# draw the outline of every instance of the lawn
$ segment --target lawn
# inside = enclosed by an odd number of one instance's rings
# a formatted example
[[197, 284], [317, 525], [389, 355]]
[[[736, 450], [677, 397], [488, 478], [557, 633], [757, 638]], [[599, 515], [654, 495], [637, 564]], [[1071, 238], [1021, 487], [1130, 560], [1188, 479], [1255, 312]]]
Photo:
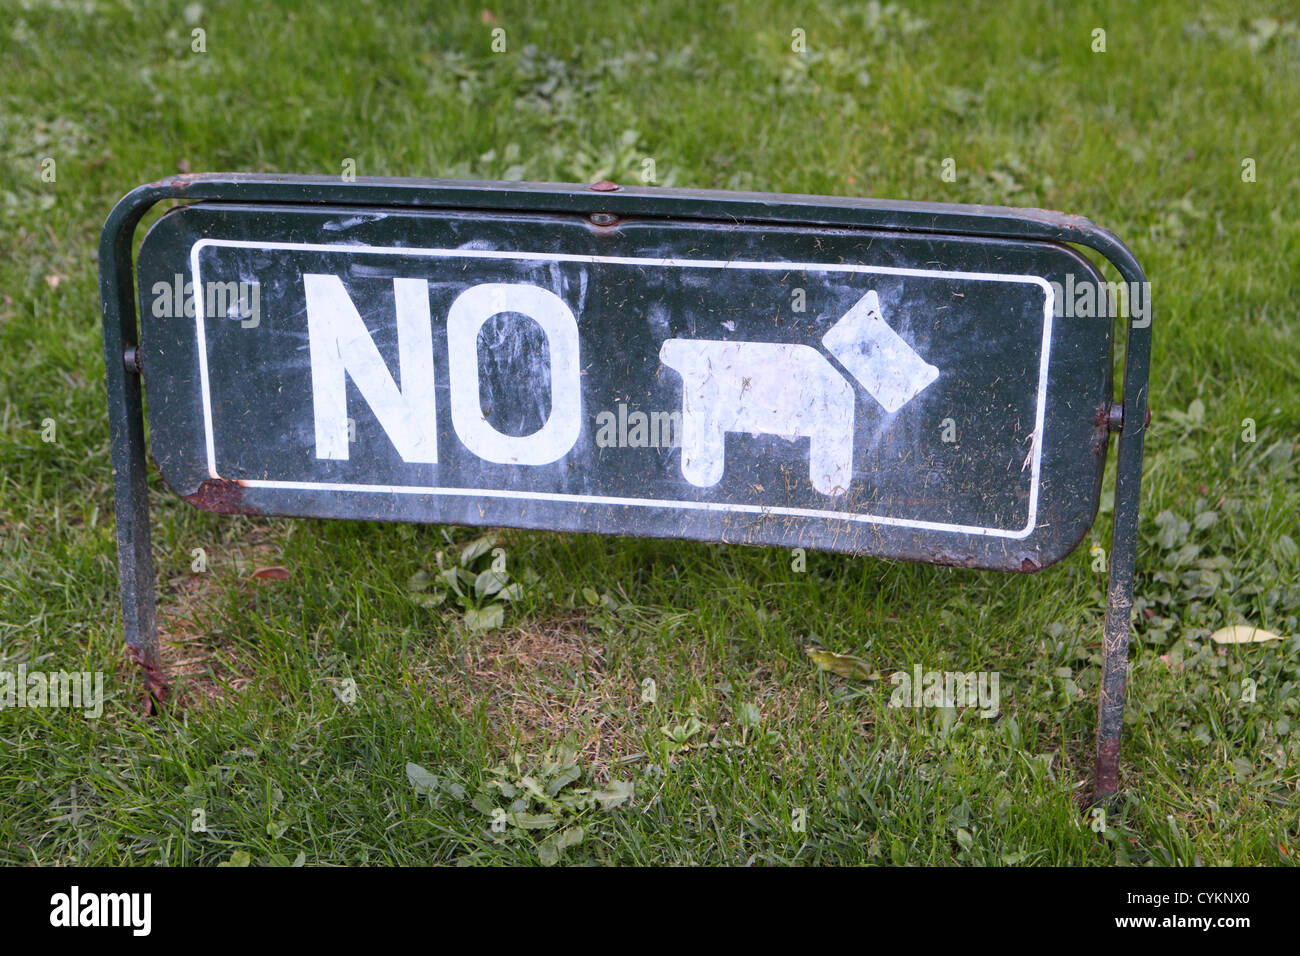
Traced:
[[[1300, 850], [1300, 357], [1294, 289], [1300, 254], [1300, 12], [1291, 4], [1215, 3], [690, 3], [592, 4], [329, 2], [165, 4], [146, 0], [0, 0], [0, 667], [103, 672], [106, 701], [97, 719], [69, 709], [0, 709], [0, 864], [90, 864], [1291, 864]], [[1109, 508], [1076, 554], [1040, 575], [1008, 575], [782, 550], [543, 533], [213, 516], [187, 506], [153, 477], [154, 556], [172, 697], [161, 714], [146, 714], [144, 681], [121, 646], [96, 254], [102, 220], [128, 189], [182, 170], [341, 174], [632, 183], [652, 173], [656, 185], [1047, 207], [1085, 215], [1124, 238], [1153, 281], [1153, 370], [1121, 796], [1103, 819], [1086, 812], [1100, 662]], [[915, 668], [999, 673], [1001, 710], [892, 707], [890, 675]], [[519, 587], [498, 626], [473, 595], [436, 597], [426, 582], [441, 566], [485, 570], [496, 554]], [[1208, 635], [1241, 622], [1284, 639], [1225, 647]], [[855, 655], [865, 666], [848, 678], [820, 668], [808, 649]]]

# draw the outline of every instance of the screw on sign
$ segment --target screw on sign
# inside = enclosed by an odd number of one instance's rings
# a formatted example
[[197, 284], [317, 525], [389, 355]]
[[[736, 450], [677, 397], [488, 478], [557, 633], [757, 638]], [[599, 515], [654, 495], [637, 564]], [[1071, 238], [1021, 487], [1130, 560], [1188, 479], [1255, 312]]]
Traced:
[[[1098, 737], [1097, 796], [1116, 792], [1150, 343], [1149, 310], [1127, 328], [1122, 405], [1112, 408], [1112, 318], [1062, 320], [1059, 289], [1104, 284], [1093, 263], [1066, 242], [1098, 252], [1132, 285], [1146, 279], [1121, 241], [1083, 218], [1036, 210], [626, 187], [211, 175], [166, 180], [134, 190], [110, 214], [101, 243], [101, 275], [125, 638], [157, 689], [159, 670], [145, 475], [141, 379], [148, 376], [151, 452], [167, 485], [194, 504], [217, 512], [502, 526], [808, 548], [985, 569], [1036, 572], [1069, 554], [1089, 531], [1099, 503], [1109, 432], [1120, 433]], [[134, 270], [129, 252], [142, 213], [161, 199], [192, 200], [161, 217], [144, 238]], [[979, 436], [979, 441], [944, 441], [950, 431]]]

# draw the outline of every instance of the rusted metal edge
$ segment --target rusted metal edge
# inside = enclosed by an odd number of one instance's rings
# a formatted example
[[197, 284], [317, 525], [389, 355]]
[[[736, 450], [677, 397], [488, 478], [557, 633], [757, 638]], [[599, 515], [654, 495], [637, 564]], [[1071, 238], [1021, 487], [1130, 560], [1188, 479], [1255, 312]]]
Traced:
[[796, 221], [805, 224], [1080, 242], [1074, 237], [1105, 232], [1088, 218], [1044, 209], [986, 205], [896, 201], [866, 198], [616, 185], [607, 181], [594, 184], [542, 183], [362, 177], [346, 182], [339, 177], [226, 173], [201, 173], [175, 175], [138, 188], [124, 199], [124, 203], [142, 191], [158, 192], [158, 198], [269, 203], [474, 209], [526, 212], [606, 213], [623, 219], [630, 216], [755, 222]]
[[182, 496], [186, 502], [201, 509], [220, 514], [249, 515], [257, 515], [262, 512], [243, 503], [244, 485], [243, 481], [218, 478], [204, 480], [195, 491]]
[[137, 647], [129, 646], [128, 651], [133, 661], [144, 673], [148, 698], [145, 705], [147, 715], [154, 713], [169, 699], [171, 688], [170, 683], [161, 669], [161, 664], [152, 664], [147, 660], [145, 652]]

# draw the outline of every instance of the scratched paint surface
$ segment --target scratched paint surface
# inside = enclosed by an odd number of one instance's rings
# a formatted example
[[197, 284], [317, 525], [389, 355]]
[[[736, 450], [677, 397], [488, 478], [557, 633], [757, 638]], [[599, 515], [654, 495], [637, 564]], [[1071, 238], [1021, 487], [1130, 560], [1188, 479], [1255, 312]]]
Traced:
[[[1096, 279], [1092, 267], [1066, 248], [1040, 243], [906, 236], [775, 224], [625, 222], [598, 227], [579, 217], [198, 206], [165, 215], [146, 238], [139, 260], [143, 357], [155, 460], [174, 491], [255, 512], [530, 527], [808, 547], [1013, 570], [1036, 570], [1069, 552], [1091, 524], [1099, 489], [1110, 384], [1110, 327], [1104, 320], [1052, 317], [1050, 281]], [[161, 288], [181, 282], [257, 284], [257, 322], [235, 309], [212, 315], [202, 294], [190, 315], [157, 308]], [[319, 335], [338, 321], [338, 387], [326, 390]], [[348, 434], [332, 446], [321, 422], [327, 398]], [[370, 366], [355, 356], [374, 347]]]

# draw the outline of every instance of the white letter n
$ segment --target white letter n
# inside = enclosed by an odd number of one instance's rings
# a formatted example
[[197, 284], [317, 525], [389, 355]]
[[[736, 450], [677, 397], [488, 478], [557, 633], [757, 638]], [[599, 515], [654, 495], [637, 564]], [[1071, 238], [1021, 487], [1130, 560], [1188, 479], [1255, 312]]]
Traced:
[[394, 279], [401, 387], [400, 391], [338, 275], [304, 274], [315, 421], [316, 457], [323, 459], [349, 459], [345, 374], [350, 376], [404, 462], [437, 463], [437, 436], [431, 319], [427, 283], [424, 279]]

